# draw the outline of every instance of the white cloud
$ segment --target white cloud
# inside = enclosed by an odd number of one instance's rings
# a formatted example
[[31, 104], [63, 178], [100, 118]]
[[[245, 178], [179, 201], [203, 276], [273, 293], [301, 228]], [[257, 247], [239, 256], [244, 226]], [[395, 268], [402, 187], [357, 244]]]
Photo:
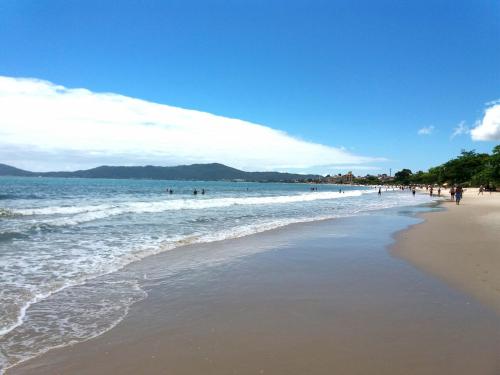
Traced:
[[453, 132], [451, 136], [451, 139], [455, 138], [457, 136], [470, 133], [470, 129], [469, 128], [466, 124], [465, 121], [461, 121], [453, 130]]
[[[83, 168], [104, 164], [124, 165], [143, 164], [170, 165], [190, 163], [218, 162], [248, 170], [265, 170], [312, 169], [316, 166], [353, 164], [358, 165], [383, 159], [358, 156], [341, 149], [298, 139], [278, 130], [241, 120], [228, 118], [194, 110], [189, 110], [155, 103], [111, 93], [95, 93], [85, 89], [70, 89], [41, 80], [4, 77], [0, 77], [0, 162], [11, 162], [22, 167], [37, 166], [39, 170]], [[22, 161], [22, 165], [16, 164], [16, 160]]]
[[435, 127], [431, 125], [431, 126], [424, 127], [418, 130], [417, 134], [420, 135], [428, 135], [432, 134], [435, 128]]
[[488, 103], [489, 107], [486, 109], [482, 120], [479, 120], [476, 125], [470, 132], [473, 140], [486, 141], [500, 141], [500, 103], [497, 101], [495, 102]]

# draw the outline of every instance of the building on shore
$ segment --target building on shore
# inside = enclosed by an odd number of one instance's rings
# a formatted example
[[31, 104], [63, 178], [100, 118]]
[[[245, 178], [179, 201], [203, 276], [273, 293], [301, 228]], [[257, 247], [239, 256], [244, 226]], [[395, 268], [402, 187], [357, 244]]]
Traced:
[[334, 175], [330, 176], [330, 175], [326, 176], [323, 180], [324, 183], [339, 184], [352, 184], [354, 181], [355, 177], [350, 170], [348, 173], [343, 175], [341, 174]]

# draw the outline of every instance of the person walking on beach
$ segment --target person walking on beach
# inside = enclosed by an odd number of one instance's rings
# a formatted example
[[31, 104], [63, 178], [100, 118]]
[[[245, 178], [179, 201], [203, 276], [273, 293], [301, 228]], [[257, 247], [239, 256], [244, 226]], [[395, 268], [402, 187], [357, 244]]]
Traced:
[[483, 185], [480, 185], [478, 193], [478, 195], [483, 195], [484, 191], [484, 189]]
[[438, 196], [440, 197], [441, 192], [441, 188], [439, 186], [438, 188]]
[[455, 189], [453, 185], [450, 189], [450, 194], [452, 202], [453, 201], [455, 200]]
[[459, 185], [457, 187], [455, 191], [455, 200], [457, 205], [459, 205], [462, 198], [463, 192], [463, 188]]

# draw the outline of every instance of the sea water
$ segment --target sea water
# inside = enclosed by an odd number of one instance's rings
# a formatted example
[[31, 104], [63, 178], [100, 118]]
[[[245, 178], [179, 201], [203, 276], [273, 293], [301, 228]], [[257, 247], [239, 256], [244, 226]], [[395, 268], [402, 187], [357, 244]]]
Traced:
[[369, 214], [382, 209], [418, 205], [431, 201], [428, 196], [383, 189], [380, 197], [377, 193], [378, 189], [370, 187], [327, 185], [314, 185], [318, 191], [305, 184], [226, 182], [40, 178], [0, 177], [0, 371], [18, 362], [37, 355], [55, 347], [67, 345], [99, 335], [117, 324], [127, 313], [129, 306], [147, 296], [141, 285], [141, 275], [119, 271], [129, 264], [151, 255], [166, 251], [182, 251], [182, 245], [229, 239], [273, 229], [294, 223]]

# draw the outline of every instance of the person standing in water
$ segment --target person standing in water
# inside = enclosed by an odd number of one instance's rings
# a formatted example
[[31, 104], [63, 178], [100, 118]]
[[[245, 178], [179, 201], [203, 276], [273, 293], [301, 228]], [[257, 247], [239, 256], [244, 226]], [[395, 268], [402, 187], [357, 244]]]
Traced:
[[414, 186], [412, 189], [412, 195], [415, 196], [416, 192], [416, 190]]
[[438, 196], [440, 197], [441, 192], [441, 188], [439, 186], [438, 188]]
[[381, 187], [379, 187], [378, 191], [378, 195], [381, 196]]

